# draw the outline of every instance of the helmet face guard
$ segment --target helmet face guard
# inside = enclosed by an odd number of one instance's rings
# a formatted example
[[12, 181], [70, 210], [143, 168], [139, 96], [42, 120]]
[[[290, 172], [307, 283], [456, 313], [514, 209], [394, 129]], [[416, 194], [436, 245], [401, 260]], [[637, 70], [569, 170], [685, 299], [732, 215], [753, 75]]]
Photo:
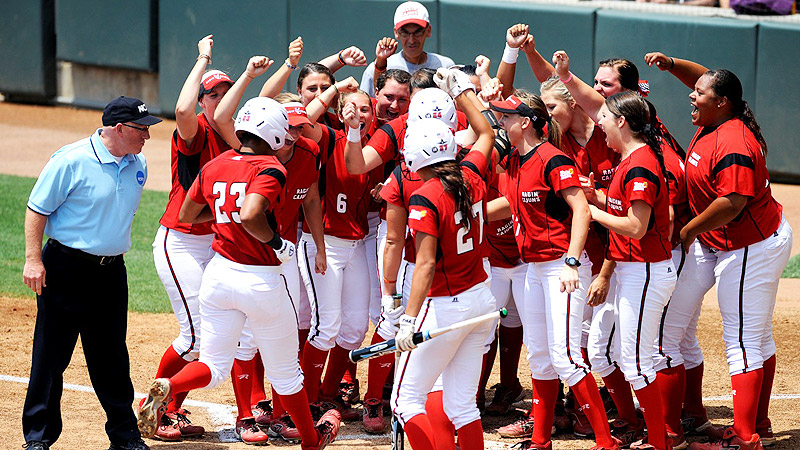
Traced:
[[238, 113], [234, 125], [235, 131], [246, 131], [259, 137], [263, 140], [274, 150], [278, 150], [284, 146], [287, 136], [289, 128], [289, 123], [288, 114], [284, 106], [270, 98], [264, 97], [257, 97], [248, 100]]

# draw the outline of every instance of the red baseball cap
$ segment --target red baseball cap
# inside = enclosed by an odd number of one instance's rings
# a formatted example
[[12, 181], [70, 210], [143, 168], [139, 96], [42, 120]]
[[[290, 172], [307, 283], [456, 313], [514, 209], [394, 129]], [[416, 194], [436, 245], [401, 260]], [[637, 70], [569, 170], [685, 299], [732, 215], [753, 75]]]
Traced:
[[494, 101], [490, 102], [490, 108], [493, 110], [508, 114], [518, 114], [530, 118], [536, 127], [536, 128], [541, 129], [546, 123], [546, 119], [538, 116], [531, 107], [524, 103], [521, 99], [514, 95], [510, 95], [505, 101]]
[[210, 70], [204, 74], [201, 80], [201, 88], [198, 97], [199, 98], [206, 94], [210, 93], [215, 87], [221, 83], [226, 82], [232, 86], [233, 82], [229, 76], [223, 72], [218, 70]]
[[301, 103], [297, 102], [290, 102], [283, 105], [286, 110], [288, 114], [290, 126], [298, 126], [306, 124], [312, 125], [307, 116], [307, 113], [305, 108]]
[[413, 1], [407, 1], [398, 6], [394, 15], [394, 29], [397, 30], [407, 24], [416, 24], [424, 28], [430, 24], [428, 10], [421, 3]]

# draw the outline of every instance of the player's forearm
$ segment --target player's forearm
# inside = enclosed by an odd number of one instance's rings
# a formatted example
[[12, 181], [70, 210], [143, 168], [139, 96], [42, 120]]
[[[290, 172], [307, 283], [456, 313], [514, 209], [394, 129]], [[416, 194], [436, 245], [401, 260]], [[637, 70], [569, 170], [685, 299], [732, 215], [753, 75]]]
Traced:
[[266, 80], [260, 91], [259, 96], [273, 98], [281, 92], [292, 72], [292, 70], [284, 63], [282, 63], [276, 72]]
[[417, 316], [426, 297], [431, 287], [435, 271], [435, 260], [426, 259], [422, 261], [418, 257], [413, 274], [411, 291], [408, 304], [405, 311], [406, 314], [413, 317]]
[[196, 106], [202, 76], [209, 62], [205, 57], [198, 57], [183, 85], [176, 103], [176, 107], [175, 111], [177, 120], [181, 120], [181, 118], [195, 117], [195, 104]]
[[616, 267], [616, 262], [608, 259], [604, 259], [602, 266], [598, 275], [598, 277], [602, 277], [608, 279], [612, 276], [614, 271]]
[[307, 196], [303, 203], [303, 208], [305, 220], [308, 226], [317, 249], [324, 249], [324, 227], [321, 210], [321, 201], [318, 192], [318, 188], [315, 186], [309, 189], [309, 194], [311, 194], [313, 188], [313, 195], [307, 195]]
[[727, 224], [741, 213], [747, 201], [747, 197], [737, 194], [731, 194], [727, 196], [717, 198], [700, 214], [694, 218], [683, 228], [692, 235], [696, 235], [716, 229]]
[[708, 69], [700, 64], [696, 63], [692, 61], [678, 58], [670, 57], [670, 61], [674, 63], [672, 65], [667, 71], [680, 80], [685, 85], [691, 89], [693, 89], [696, 82]]
[[353, 142], [348, 140], [347, 144], [346, 144], [344, 153], [345, 165], [348, 172], [352, 174], [361, 174], [366, 172], [366, 163], [363, 153], [362, 142]]
[[384, 248], [383, 263], [382, 261], [384, 278], [382, 281], [384, 288], [384, 292], [387, 294], [393, 294], [397, 293], [397, 279], [400, 265], [402, 258], [403, 244], [387, 236], [387, 240]]
[[48, 217], [37, 213], [28, 208], [26, 210], [24, 230], [25, 228], [25, 253], [26, 261], [33, 262], [41, 262], [42, 242], [44, 231]]
[[593, 88], [576, 76], [572, 75], [566, 80], [565, 85], [579, 106], [596, 122], [598, 121], [598, 114], [605, 101], [601, 94], [594, 90]]
[[546, 60], [537, 50], [534, 49], [530, 52], [522, 52], [525, 54], [529, 64], [537, 80], [541, 83], [556, 74], [555, 70], [551, 63]]
[[591, 220], [591, 214], [589, 211], [588, 204], [584, 207], [573, 208], [573, 213], [569, 246], [567, 252], [567, 256], [572, 256], [579, 258], [583, 251], [588, 234], [589, 225]]
[[501, 93], [502, 97], [506, 98], [513, 93], [513, 85], [515, 77], [516, 64], [511, 64], [501, 60], [500, 64], [499, 64], [496, 76], [499, 79], [503, 86]]

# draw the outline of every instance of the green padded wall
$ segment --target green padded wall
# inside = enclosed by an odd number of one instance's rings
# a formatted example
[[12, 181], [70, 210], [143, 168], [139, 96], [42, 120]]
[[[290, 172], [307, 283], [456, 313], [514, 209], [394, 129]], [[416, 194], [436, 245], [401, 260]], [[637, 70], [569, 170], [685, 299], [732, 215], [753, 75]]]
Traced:
[[675, 16], [614, 11], [597, 11], [595, 50], [595, 62], [612, 57], [627, 58], [636, 64], [640, 72], [640, 78], [650, 81], [651, 93], [648, 98], [656, 107], [660, 118], [684, 148], [688, 147], [696, 128], [691, 124], [688, 94], [692, 91], [674, 77], [655, 68], [648, 68], [644, 62], [644, 56], [647, 52], [660, 51], [670, 56], [679, 57], [695, 61], [709, 68], [726, 68], [731, 70], [742, 80], [745, 100], [754, 100], [756, 84], [755, 58], [757, 26], [755, 22], [716, 18], [690, 18], [686, 16]]
[[749, 99], [757, 108], [756, 118], [768, 145], [768, 164], [773, 180], [790, 180], [797, 182], [800, 177], [800, 159], [797, 154], [800, 149], [800, 130], [796, 124], [800, 115], [800, 92], [796, 75], [800, 68], [800, 25], [762, 22], [759, 26], [757, 61], [756, 92], [755, 102]]
[[123, 2], [87, 0], [57, 0], [56, 8], [57, 59], [93, 65], [150, 71], [157, 71], [157, 32], [155, 20], [158, 14], [158, 6], [156, 0], [132, 0]]
[[[243, 73], [250, 57], [256, 55], [266, 55], [280, 63], [286, 58], [288, 14], [286, 0], [242, 0], [230, 5], [221, 5], [219, 1], [203, 0], [159, 0], [159, 70], [160, 106], [165, 115], [172, 115], [179, 92], [198, 55], [197, 42], [208, 34], [214, 34], [214, 45], [212, 53], [213, 65], [208, 68], [226, 71], [234, 81]], [[267, 76], [275, 71], [272, 67], [268, 74], [252, 81], [242, 100], [256, 96]]]
[[[495, 74], [503, 53], [506, 29], [516, 23], [528, 23], [535, 39], [538, 50], [548, 61], [555, 50], [564, 49], [574, 57], [573, 72], [582, 77], [593, 75], [593, 67], [594, 9], [588, 8], [550, 5], [460, 0], [441, 0], [441, 46], [443, 53], [453, 58], [456, 63], [473, 63], [475, 56], [482, 53], [492, 60], [491, 75]], [[539, 92], [539, 86], [524, 55], [519, 55], [514, 87], [523, 87], [535, 93]], [[569, 33], [564, 32], [568, 27]]]
[[0, 58], [4, 62], [0, 67], [0, 92], [15, 97], [48, 101], [56, 94], [54, 0], [33, 0], [22, 2], [5, 2], [0, 17]]

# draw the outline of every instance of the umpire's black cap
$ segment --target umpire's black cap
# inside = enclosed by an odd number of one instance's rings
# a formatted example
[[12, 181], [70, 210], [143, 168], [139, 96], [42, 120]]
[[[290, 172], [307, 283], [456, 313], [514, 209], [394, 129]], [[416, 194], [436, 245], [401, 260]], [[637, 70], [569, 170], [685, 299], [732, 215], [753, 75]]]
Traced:
[[101, 123], [105, 126], [112, 126], [120, 123], [129, 122], [147, 126], [154, 125], [162, 121], [161, 119], [150, 115], [146, 105], [139, 99], [130, 97], [120, 96], [107, 104], [104, 110]]

